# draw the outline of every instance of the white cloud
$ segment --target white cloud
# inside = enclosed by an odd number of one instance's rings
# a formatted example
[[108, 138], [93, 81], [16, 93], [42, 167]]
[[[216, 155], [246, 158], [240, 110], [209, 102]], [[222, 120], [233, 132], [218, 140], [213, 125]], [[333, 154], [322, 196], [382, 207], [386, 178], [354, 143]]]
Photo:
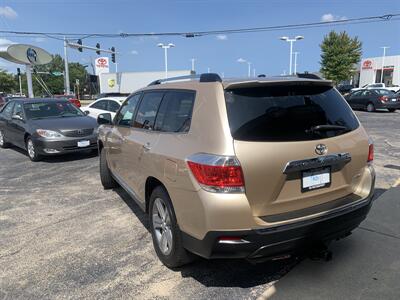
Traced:
[[342, 20], [346, 20], [348, 18], [344, 16], [342, 16], [334, 15], [330, 13], [329, 13], [322, 15], [321, 20], [323, 22], [329, 22]]
[[242, 57], [241, 59], [240, 57], [237, 61], [237, 62], [242, 63], [248, 62], [244, 59]]
[[133, 50], [129, 53], [133, 55], [137, 55], [140, 53], [136, 50]]
[[13, 42], [9, 40], [1, 38], [0, 39], [0, 45], [13, 44]]
[[16, 11], [12, 8], [8, 6], [0, 6], [0, 16], [10, 19], [15, 19], [18, 15]]
[[46, 38], [41, 37], [37, 37], [32, 40], [37, 43], [41, 43], [46, 41]]
[[218, 34], [216, 37], [217, 40], [222, 40], [220, 41], [227, 40], [228, 39], [227, 35], [222, 34]]

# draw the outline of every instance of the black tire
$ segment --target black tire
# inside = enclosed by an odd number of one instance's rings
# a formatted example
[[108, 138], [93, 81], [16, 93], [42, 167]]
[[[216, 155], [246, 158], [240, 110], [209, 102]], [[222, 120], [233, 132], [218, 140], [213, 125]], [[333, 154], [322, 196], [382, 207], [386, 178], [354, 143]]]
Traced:
[[25, 145], [26, 143], [26, 150], [28, 154], [29, 159], [34, 162], [40, 161], [41, 159], [41, 155], [38, 154], [36, 147], [33, 141], [29, 136], [26, 140]]
[[[189, 263], [193, 261], [195, 257], [192, 253], [188, 252], [183, 246], [182, 238], [180, 230], [177, 222], [172, 203], [168, 194], [162, 186], [157, 186], [153, 191], [150, 198], [149, 213], [150, 225], [154, 248], [158, 257], [163, 264], [170, 268], [175, 268]], [[172, 246], [169, 254], [164, 254], [160, 247], [159, 243], [156, 236], [156, 230], [153, 223], [153, 208], [155, 204], [156, 199], [161, 199], [164, 203], [170, 217], [170, 228], [172, 235]]]
[[3, 130], [0, 130], [0, 148], [7, 148], [11, 145], [6, 141]]
[[397, 110], [393, 108], [389, 108], [388, 111], [391, 112], [395, 112]]
[[103, 148], [100, 152], [100, 178], [104, 189], [111, 189], [119, 186], [118, 185], [118, 184], [113, 177], [110, 170], [109, 169], [106, 158], [106, 153], [104, 149]]
[[366, 107], [366, 110], [369, 112], [374, 112], [375, 111], [375, 107], [373, 103], [368, 103]]

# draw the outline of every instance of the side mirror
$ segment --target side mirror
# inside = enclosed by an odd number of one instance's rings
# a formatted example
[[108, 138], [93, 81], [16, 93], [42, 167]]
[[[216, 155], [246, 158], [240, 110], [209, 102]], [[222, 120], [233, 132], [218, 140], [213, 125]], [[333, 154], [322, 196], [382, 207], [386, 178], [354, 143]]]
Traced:
[[15, 120], [24, 121], [23, 117], [20, 115], [16, 114], [12, 116], [12, 119]]
[[110, 113], [101, 113], [103, 114], [99, 114], [97, 119], [97, 123], [100, 125], [111, 125], [112, 123], [112, 118]]
[[84, 110], [84, 113], [86, 116], [90, 114], [90, 112], [86, 110], [85, 112]]

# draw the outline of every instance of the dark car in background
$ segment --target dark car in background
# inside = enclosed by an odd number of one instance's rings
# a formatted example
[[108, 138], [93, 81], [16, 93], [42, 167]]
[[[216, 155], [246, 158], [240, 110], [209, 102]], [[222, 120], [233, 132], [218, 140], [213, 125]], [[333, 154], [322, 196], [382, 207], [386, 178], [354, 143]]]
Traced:
[[369, 112], [373, 112], [377, 109], [386, 109], [393, 113], [396, 109], [400, 109], [400, 99], [397, 95], [396, 97], [394, 92], [386, 89], [361, 89], [353, 92], [345, 97], [346, 100], [353, 109], [364, 109]]
[[97, 132], [98, 128], [96, 120], [88, 116], [67, 100], [51, 99], [27, 99], [23, 100], [10, 100], [0, 111], [0, 148], [4, 148], [12, 144], [26, 150], [31, 161], [38, 161], [43, 156], [69, 153], [90, 150], [97, 150]]
[[1, 94], [0, 97], [0, 109], [5, 105], [6, 101], [5, 96], [4, 98]]

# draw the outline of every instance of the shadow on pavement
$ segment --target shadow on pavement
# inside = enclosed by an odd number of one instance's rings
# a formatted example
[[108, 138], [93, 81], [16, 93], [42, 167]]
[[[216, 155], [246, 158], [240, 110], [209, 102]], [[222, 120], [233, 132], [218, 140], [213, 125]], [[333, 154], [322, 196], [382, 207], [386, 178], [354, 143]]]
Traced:
[[[270, 283], [280, 279], [290, 271], [304, 259], [302, 258], [291, 258], [283, 260], [271, 261], [255, 264], [253, 264], [244, 259], [227, 259], [207, 260], [199, 257], [191, 264], [172, 270], [181, 273], [182, 277], [190, 277], [207, 287], [232, 287], [249, 288]], [[113, 189], [127, 205], [136, 216], [145, 228], [150, 232], [148, 217], [126, 191], [121, 188]], [[351, 251], [352, 241], [343, 242], [342, 240], [338, 242], [342, 246], [337, 248], [341, 250], [336, 254], [341, 255], [345, 252]], [[374, 199], [378, 199], [386, 190], [384, 189], [376, 189]]]
[[[43, 156], [41, 160], [40, 159], [41, 162], [50, 163], [61, 163], [86, 159], [92, 158], [98, 156], [98, 152], [96, 148], [95, 150], [89, 150], [81, 152], [72, 153], [59, 155], [49, 156]], [[20, 148], [15, 146], [12, 146], [8, 148], [23, 155], [28, 161], [29, 159], [28, 155], [26, 151], [26, 150]]]

